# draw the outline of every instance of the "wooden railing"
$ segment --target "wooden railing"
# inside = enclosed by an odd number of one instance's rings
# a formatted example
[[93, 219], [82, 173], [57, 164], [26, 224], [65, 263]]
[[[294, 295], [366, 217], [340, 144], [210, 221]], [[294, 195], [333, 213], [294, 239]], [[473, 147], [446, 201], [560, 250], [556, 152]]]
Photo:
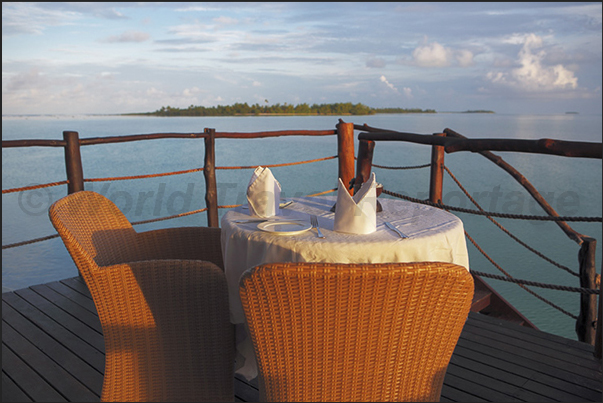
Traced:
[[[442, 205], [444, 161], [444, 152], [450, 153], [461, 151], [478, 152], [502, 168], [518, 181], [541, 206], [550, 217], [560, 217], [526, 178], [500, 157], [491, 153], [490, 150], [523, 152], [556, 155], [578, 158], [603, 158], [602, 143], [564, 141], [547, 139], [534, 140], [484, 139], [469, 139], [449, 129], [430, 135], [398, 132], [374, 128], [365, 125], [354, 127], [365, 132], [359, 134], [359, 145], [355, 183], [355, 191], [370, 177], [375, 141], [402, 141], [428, 145], [432, 145], [429, 202]], [[596, 353], [601, 359], [601, 296], [599, 300], [599, 312], [597, 320], [597, 296], [593, 294], [580, 294], [580, 311], [576, 324], [576, 332], [580, 341], [596, 345]], [[568, 236], [581, 246], [578, 254], [580, 287], [592, 289], [597, 289], [597, 276], [595, 259], [596, 239], [580, 234], [563, 221], [555, 221]]]
[[[80, 146], [172, 138], [204, 138], [205, 152], [203, 169], [206, 187], [205, 197], [208, 226], [219, 227], [217, 195], [215, 156], [215, 140], [222, 138], [259, 138], [298, 135], [313, 136], [337, 135], [338, 163], [338, 176], [344, 184], [355, 182], [354, 189], [349, 190], [351, 194], [370, 176], [375, 141], [405, 141], [432, 146], [429, 200], [437, 205], [442, 203], [444, 152], [471, 151], [480, 153], [511, 174], [530, 193], [549, 215], [558, 216], [531, 184], [512, 167], [490, 151], [513, 151], [560, 155], [583, 158], [601, 158], [601, 143], [570, 142], [546, 139], [538, 140], [468, 139], [449, 129], [434, 135], [424, 135], [405, 133], [354, 125], [340, 121], [335, 130], [308, 130], [241, 133], [217, 132], [213, 129], [204, 129], [203, 133], [161, 133], [79, 139], [79, 133], [72, 131], [63, 131], [63, 140], [16, 140], [2, 141], [3, 148], [40, 146], [64, 148], [68, 193], [84, 190], [84, 172], [80, 151]], [[595, 345], [595, 352], [601, 359], [601, 298], [599, 298], [598, 321], [596, 295], [581, 294], [580, 314], [576, 327], [579, 339]], [[582, 246], [579, 253], [580, 267], [580, 286], [595, 289], [595, 252], [596, 240], [577, 233], [564, 221], [556, 221], [566, 234]], [[359, 134], [359, 147], [357, 161], [355, 165], [354, 129], [365, 132]], [[597, 331], [593, 326], [596, 322]]]
[[173, 138], [195, 138], [204, 139], [205, 147], [203, 170], [206, 188], [205, 198], [208, 224], [211, 227], [218, 227], [218, 199], [216, 177], [216, 168], [215, 143], [216, 139], [227, 138], [247, 139], [286, 136], [326, 136], [337, 135], [339, 169], [338, 176], [347, 184], [355, 177], [354, 140], [354, 128], [352, 123], [341, 122], [336, 126], [336, 130], [296, 130], [243, 133], [239, 132], [217, 132], [213, 129], [206, 128], [203, 133], [162, 133], [101, 137], [80, 139], [77, 131], [63, 131], [63, 140], [2, 140], [2, 148], [19, 147], [63, 147], [65, 154], [65, 162], [68, 190], [68, 194], [83, 190], [85, 181], [83, 167], [80, 150], [81, 146]]

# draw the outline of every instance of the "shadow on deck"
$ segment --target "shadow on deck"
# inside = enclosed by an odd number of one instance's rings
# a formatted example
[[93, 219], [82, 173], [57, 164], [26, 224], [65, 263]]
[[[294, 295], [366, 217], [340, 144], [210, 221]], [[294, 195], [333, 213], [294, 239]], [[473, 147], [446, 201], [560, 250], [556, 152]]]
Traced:
[[[101, 328], [92, 299], [83, 281], [77, 277], [2, 294], [2, 401], [98, 401], [102, 385], [104, 366], [104, 343]], [[442, 401], [526, 401], [531, 402], [554, 401], [585, 401], [602, 402], [601, 361], [594, 358], [592, 346], [472, 312], [465, 326], [447, 372], [442, 393]], [[237, 377], [235, 381], [236, 401], [258, 401], [257, 381], [247, 382]]]

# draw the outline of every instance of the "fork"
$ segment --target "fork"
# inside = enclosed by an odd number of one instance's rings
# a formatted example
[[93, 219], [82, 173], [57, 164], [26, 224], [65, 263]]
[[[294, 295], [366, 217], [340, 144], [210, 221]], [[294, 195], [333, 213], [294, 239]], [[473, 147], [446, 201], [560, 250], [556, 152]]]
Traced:
[[317, 233], [319, 238], [325, 238], [325, 237], [321, 232], [318, 223], [318, 219], [316, 215], [311, 215], [311, 217], [310, 218], [312, 227], [317, 229]]

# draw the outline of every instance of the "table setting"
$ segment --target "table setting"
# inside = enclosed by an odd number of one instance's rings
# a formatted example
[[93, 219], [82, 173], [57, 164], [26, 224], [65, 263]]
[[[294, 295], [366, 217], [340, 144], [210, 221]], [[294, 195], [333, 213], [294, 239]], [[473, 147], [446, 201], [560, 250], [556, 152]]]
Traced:
[[452, 214], [434, 207], [392, 198], [379, 198], [381, 211], [377, 213], [377, 184], [374, 172], [354, 195], [350, 194], [340, 179], [337, 196], [281, 198], [281, 186], [268, 168], [259, 167], [254, 172], [247, 191], [248, 203], [226, 213], [221, 220], [222, 251], [229, 290], [229, 298], [232, 323], [237, 324], [238, 342], [237, 372], [250, 380], [258, 375], [252, 346], [243, 326], [245, 319], [239, 296], [239, 279], [246, 270], [264, 263], [290, 262], [377, 263], [435, 261], [456, 263], [470, 270], [462, 220]]

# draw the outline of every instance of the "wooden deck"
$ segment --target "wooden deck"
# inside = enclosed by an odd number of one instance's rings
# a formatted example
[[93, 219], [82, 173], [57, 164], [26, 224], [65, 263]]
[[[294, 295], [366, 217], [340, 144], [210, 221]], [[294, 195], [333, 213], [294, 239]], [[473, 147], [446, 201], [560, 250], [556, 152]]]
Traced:
[[[78, 277], [2, 294], [2, 401], [98, 401], [102, 385], [104, 366], [104, 346], [101, 328], [93, 302], [84, 283]], [[588, 345], [472, 312], [464, 329], [448, 370], [442, 394], [442, 401], [528, 401], [532, 402], [553, 401], [602, 401], [601, 362], [593, 357], [593, 348]], [[257, 383], [235, 378], [236, 401], [258, 401]]]

